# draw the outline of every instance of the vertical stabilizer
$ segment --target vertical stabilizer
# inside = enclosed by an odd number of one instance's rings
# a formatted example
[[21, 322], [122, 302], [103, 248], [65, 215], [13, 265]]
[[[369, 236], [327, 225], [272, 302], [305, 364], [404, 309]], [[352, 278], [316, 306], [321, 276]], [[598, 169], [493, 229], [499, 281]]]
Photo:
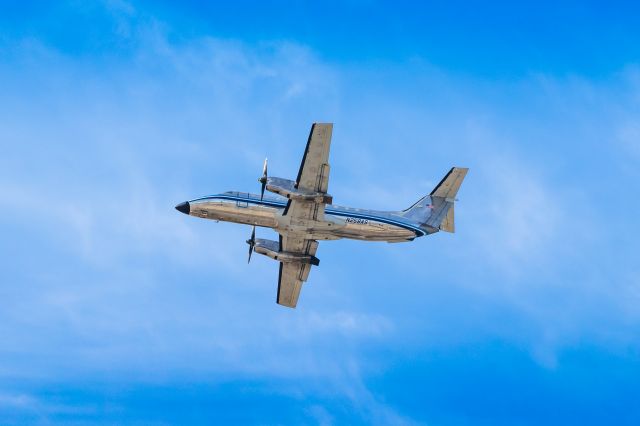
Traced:
[[449, 232], [455, 232], [454, 215], [454, 206], [455, 198], [463, 180], [468, 172], [468, 168], [453, 167], [438, 184], [429, 195], [422, 198], [411, 207], [402, 212], [403, 216], [416, 222], [421, 226], [429, 228], [434, 232], [438, 230]]

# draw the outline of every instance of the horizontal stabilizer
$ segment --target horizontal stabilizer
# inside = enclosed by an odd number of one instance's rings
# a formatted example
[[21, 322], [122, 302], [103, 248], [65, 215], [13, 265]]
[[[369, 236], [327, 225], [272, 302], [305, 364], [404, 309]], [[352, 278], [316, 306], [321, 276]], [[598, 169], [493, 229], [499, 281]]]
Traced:
[[449, 201], [454, 201], [456, 195], [468, 171], [468, 168], [463, 168], [453, 167], [433, 190], [430, 195], [433, 197], [441, 197], [451, 199]]

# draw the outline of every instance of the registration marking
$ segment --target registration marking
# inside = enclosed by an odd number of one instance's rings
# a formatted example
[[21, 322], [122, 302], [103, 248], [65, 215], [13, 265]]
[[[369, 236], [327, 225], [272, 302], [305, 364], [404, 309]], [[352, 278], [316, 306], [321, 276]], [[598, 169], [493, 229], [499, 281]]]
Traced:
[[365, 219], [353, 218], [349, 217], [345, 220], [347, 223], [360, 224], [364, 225], [369, 224], [369, 220]]

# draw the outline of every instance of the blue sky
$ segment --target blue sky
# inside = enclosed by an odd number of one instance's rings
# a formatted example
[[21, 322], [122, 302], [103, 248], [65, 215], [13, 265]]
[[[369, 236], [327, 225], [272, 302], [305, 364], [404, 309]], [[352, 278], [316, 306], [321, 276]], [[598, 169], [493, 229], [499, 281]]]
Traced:
[[[637, 5], [575, 2], [469, 6], [462, 2], [384, 3], [356, 1], [322, 3], [184, 2], [2, 2], [0, 11], [0, 424], [424, 424], [429, 425], [506, 424], [638, 424], [640, 420], [640, 272], [637, 212], [640, 206], [640, 31]], [[314, 269], [296, 311], [275, 305], [277, 263], [259, 256], [246, 266], [248, 227], [188, 218], [172, 209], [180, 201], [227, 190], [258, 191], [257, 178], [266, 155], [273, 175], [295, 177], [310, 125], [314, 121], [334, 121], [330, 190], [337, 204], [383, 209], [404, 209], [430, 190], [452, 165], [471, 167], [456, 210], [456, 234], [439, 234], [407, 244], [328, 242], [318, 248], [322, 266]], [[258, 230], [258, 237], [274, 237], [272, 231]]]

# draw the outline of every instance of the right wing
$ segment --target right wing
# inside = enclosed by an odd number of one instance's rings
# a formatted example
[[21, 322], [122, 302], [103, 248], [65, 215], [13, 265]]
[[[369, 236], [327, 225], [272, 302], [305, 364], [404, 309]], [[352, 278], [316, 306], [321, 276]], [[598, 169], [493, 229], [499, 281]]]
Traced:
[[[303, 282], [307, 280], [312, 265], [308, 263], [296, 262], [280, 262], [277, 298], [277, 303], [284, 306], [295, 308], [297, 303]], [[317, 250], [318, 242], [314, 240], [307, 240], [293, 236], [286, 235], [280, 237], [280, 248], [282, 251], [309, 255], [314, 256]]]

